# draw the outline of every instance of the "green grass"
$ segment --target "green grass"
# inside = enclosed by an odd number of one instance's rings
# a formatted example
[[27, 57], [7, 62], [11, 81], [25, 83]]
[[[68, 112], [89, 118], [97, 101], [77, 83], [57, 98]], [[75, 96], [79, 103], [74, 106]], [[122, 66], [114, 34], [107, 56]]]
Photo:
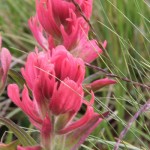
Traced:
[[[98, 37], [102, 40], [106, 39], [108, 41], [107, 52], [106, 50], [107, 55], [103, 56], [99, 61], [100, 67], [105, 67], [115, 74], [121, 77], [126, 77], [134, 81], [139, 82], [144, 84], [148, 84], [150, 80], [149, 76], [150, 72], [148, 67], [143, 67], [143, 63], [149, 64], [150, 50], [150, 43], [149, 39], [150, 35], [149, 29], [150, 21], [149, 23], [150, 16], [148, 15], [150, 11], [148, 5], [143, 1], [139, 1], [135, 0], [131, 1], [116, 0], [112, 1], [108, 0], [96, 0], [94, 3], [94, 10], [93, 14], [92, 23], [94, 27]], [[117, 121], [108, 122], [111, 123], [107, 125], [104, 133], [104, 140], [108, 140], [114, 141], [118, 136], [125, 126], [125, 125], [129, 120], [139, 109], [142, 104], [148, 100], [149, 96], [149, 90], [145, 89], [135, 86], [131, 83], [127, 83], [123, 81], [118, 80], [118, 84], [114, 86], [112, 93], [112, 97], [109, 101], [109, 105], [105, 106], [112, 108], [117, 111], [117, 116], [113, 119]], [[139, 147], [141, 146], [147, 148], [150, 141], [149, 127], [149, 121], [142, 113], [141, 115], [132, 126], [130, 130], [126, 135], [124, 140], [129, 143], [135, 146]], [[97, 98], [104, 103], [107, 102], [107, 98]], [[117, 131], [115, 134], [113, 130]]]
[[[25, 1], [19, 0], [15, 1], [15, 2], [11, 0], [1, 0], [0, 3], [0, 30], [3, 36], [3, 40], [5, 41], [6, 46], [10, 48], [11, 52], [12, 50], [15, 54], [16, 50], [12, 49], [15, 48], [28, 52], [31, 51], [34, 47], [35, 43], [32, 36], [28, 26], [28, 20], [31, 16], [35, 14], [34, 0], [23, 0]], [[16, 52], [20, 54], [18, 51]]]
[[[100, 41], [107, 40], [108, 44], [106, 50], [103, 55], [96, 61], [92, 64], [104, 68], [113, 73], [121, 77], [127, 78], [131, 80], [145, 84], [150, 85], [150, 27], [150, 15], [149, 2], [142, 0], [94, 0], [93, 8], [93, 15], [91, 19], [91, 23]], [[93, 148], [98, 150], [100, 146], [102, 150], [105, 148], [109, 150], [113, 149], [115, 142], [115, 138], [119, 137], [120, 132], [124, 129], [128, 122], [144, 103], [149, 99], [150, 95], [148, 90], [124, 81], [118, 80], [118, 84], [104, 88], [97, 92], [96, 103], [95, 108], [101, 113], [108, 110], [113, 112], [110, 118], [102, 123], [88, 139], [88, 145], [83, 145], [83, 149], [91, 149]], [[11, 50], [14, 55], [21, 57], [24, 53], [19, 52], [17, 49], [28, 52], [34, 49], [35, 42], [29, 30], [27, 22], [30, 17], [35, 13], [34, 0], [18, 0], [14, 1], [10, 0], [0, 0], [0, 29], [4, 38], [5, 45]], [[150, 133], [149, 129], [150, 123], [150, 114], [141, 114], [138, 118], [132, 125], [129, 131], [124, 138], [124, 142], [121, 149], [134, 149], [134, 150], [143, 148], [148, 149], [150, 141]], [[7, 115], [12, 117], [15, 121], [15, 114], [19, 112], [14, 110], [11, 112], [9, 110]], [[8, 134], [7, 140], [12, 139], [12, 134]], [[25, 122], [25, 127], [29, 126], [28, 122]], [[17, 117], [23, 118], [18, 113]], [[87, 74], [91, 72], [97, 72], [90, 70]]]

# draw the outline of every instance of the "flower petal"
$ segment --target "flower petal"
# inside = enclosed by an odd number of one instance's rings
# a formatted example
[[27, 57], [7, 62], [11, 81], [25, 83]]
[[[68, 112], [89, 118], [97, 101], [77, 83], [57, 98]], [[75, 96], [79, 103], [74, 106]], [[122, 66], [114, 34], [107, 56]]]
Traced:
[[15, 84], [11, 84], [9, 85], [8, 86], [8, 95], [11, 100], [19, 107], [24, 111], [24, 113], [28, 115], [30, 119], [31, 118], [34, 121], [38, 123], [36, 124], [41, 124], [42, 121], [40, 117], [39, 119], [39, 115], [36, 109], [36, 107], [33, 101], [29, 98], [28, 91], [27, 87], [25, 85], [23, 90], [22, 93], [22, 101], [21, 101], [19, 93], [19, 89], [17, 85]]
[[107, 78], [103, 78], [105, 79], [100, 79], [92, 82], [92, 83], [85, 85], [85, 88], [90, 91], [93, 90], [91, 91], [96, 91], [103, 87], [111, 84], [115, 84], [116, 82], [117, 81]]
[[[96, 59], [102, 52], [102, 49], [98, 47], [98, 44], [96, 40], [88, 40], [87, 35], [86, 36], [84, 32], [81, 36], [81, 38], [78, 43], [76, 47], [72, 50], [71, 49], [71, 53], [76, 57], [79, 57], [83, 59], [86, 62], [90, 63]], [[106, 45], [104, 42], [104, 46]]]
[[68, 77], [70, 79], [78, 83], [79, 84], [81, 84], [83, 81], [85, 73], [85, 66], [83, 60], [79, 59], [80, 58], [75, 58], [68, 52], [67, 51], [64, 46], [59, 46], [55, 48], [53, 54], [51, 62], [54, 64], [55, 68], [56, 76], [61, 80], [63, 80]]
[[[37, 16], [33, 17], [28, 21], [28, 22], [30, 29], [31, 30], [33, 35], [41, 47], [45, 49], [43, 50], [47, 50], [48, 48], [48, 42], [46, 38], [44, 36], [43, 29], [41, 25], [40, 25], [38, 21]], [[52, 46], [52, 43], [51, 44]]]
[[0, 94], [2, 94], [5, 87], [5, 85], [7, 78], [7, 74], [10, 66], [11, 60], [11, 55], [9, 51], [7, 51], [9, 50], [5, 48], [1, 48], [2, 44], [2, 38], [0, 35]]
[[50, 102], [49, 102], [53, 93], [55, 81], [55, 78], [50, 75], [49, 74], [49, 72], [54, 75], [53, 65], [51, 69], [51, 71], [50, 69], [48, 73], [43, 71], [43, 74], [40, 74], [38, 78], [36, 79], [35, 80], [34, 86], [33, 89], [33, 94], [36, 102], [39, 109], [39, 113], [40, 113], [42, 118], [45, 118], [46, 114], [48, 111], [48, 107]]
[[[77, 121], [74, 122], [70, 124], [66, 127], [58, 131], [59, 134], [65, 134], [70, 132], [85, 125], [86, 125], [86, 124], [91, 118], [92, 117], [93, 117], [95, 113], [94, 114], [94, 110], [92, 106], [94, 103], [94, 94], [92, 91], [91, 95], [92, 93], [92, 97], [90, 101], [90, 102], [85, 101], [84, 104], [88, 105], [87, 106], [87, 110], [85, 114], [82, 118]], [[97, 115], [100, 117], [98, 114]]]
[[76, 150], [85, 140], [91, 133], [99, 124], [102, 120], [103, 119], [98, 116], [100, 115], [94, 114], [93, 115], [89, 121], [83, 126], [82, 126], [74, 131], [67, 135], [66, 140], [66, 145], [68, 149], [69, 150]]
[[57, 90], [57, 85], [55, 86], [55, 90], [51, 99], [50, 106], [49, 106], [52, 113], [56, 115], [63, 114], [70, 112], [76, 112], [80, 109], [82, 102], [83, 93], [82, 86], [77, 85], [74, 81], [67, 79], [66, 79], [62, 82], [61, 82], [59, 87]]

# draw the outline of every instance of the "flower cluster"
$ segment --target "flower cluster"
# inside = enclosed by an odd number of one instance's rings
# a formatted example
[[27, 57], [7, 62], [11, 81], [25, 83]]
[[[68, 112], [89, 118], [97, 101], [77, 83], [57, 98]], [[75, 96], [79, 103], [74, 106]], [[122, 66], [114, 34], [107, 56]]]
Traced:
[[[70, 148], [76, 147], [80, 144], [80, 140], [84, 138], [85, 139], [87, 135], [85, 134], [88, 127], [90, 130], [102, 120], [98, 114], [94, 112], [92, 105], [94, 101], [94, 94], [89, 103], [84, 100], [84, 94], [82, 84], [84, 77], [85, 73], [85, 69], [83, 60], [79, 58], [74, 58], [63, 46], [59, 46], [51, 51], [44, 52], [40, 52], [36, 51], [29, 54], [25, 67], [21, 69], [22, 74], [25, 79], [28, 86], [31, 91], [33, 96], [32, 100], [30, 99], [28, 90], [26, 86], [24, 88], [22, 94], [22, 99], [20, 100], [19, 88], [16, 84], [12, 84], [8, 86], [8, 94], [12, 101], [22, 109], [29, 117], [31, 122], [41, 131], [42, 141], [43, 146], [50, 148], [52, 143], [50, 142], [57, 134], [59, 135], [66, 134], [67, 141], [72, 139], [77, 133], [77, 137], [75, 143]], [[87, 106], [87, 110], [84, 116], [80, 119], [76, 121], [72, 121], [79, 110], [82, 104], [84, 104]], [[68, 147], [68, 145], [65, 146]]]
[[[24, 112], [29, 118], [31, 122], [36, 128], [40, 130], [41, 138], [41, 146], [23, 148], [19, 146], [17, 150], [52, 150], [56, 149], [75, 150], [83, 143], [86, 138], [96, 127], [103, 119], [102, 115], [95, 112], [93, 108], [94, 100], [94, 94], [91, 90], [96, 90], [106, 85], [115, 83], [115, 81], [108, 78], [97, 80], [85, 86], [90, 92], [92, 96], [90, 101], [85, 101], [84, 96], [83, 83], [85, 75], [85, 68], [84, 61], [89, 63], [96, 59], [102, 51], [98, 46], [96, 40], [89, 40], [88, 38], [89, 26], [71, 0], [36, 0], [36, 15], [29, 20], [29, 26], [35, 38], [43, 50], [44, 51], [40, 51], [36, 47], [34, 52], [29, 53], [25, 66], [25, 67], [20, 70], [26, 82], [22, 92], [22, 98], [20, 98], [19, 87], [15, 84], [10, 84], [8, 87], [8, 95], [13, 102], [24, 111]], [[92, 12], [92, 0], [76, 0], [85, 16], [89, 19]], [[86, 113], [78, 120], [75, 118], [82, 105], [86, 105]], [[102, 46], [106, 47], [106, 41]]]
[[[36, 8], [37, 12], [35, 17], [32, 17], [29, 21], [29, 25], [32, 32], [34, 36], [37, 41], [45, 50], [56, 47], [58, 45], [62, 45], [76, 57], [80, 57], [81, 58], [85, 61], [87, 62], [91, 62], [99, 56], [102, 52], [102, 50], [98, 47], [97, 42], [96, 40], [88, 40], [89, 25], [87, 23], [84, 19], [80, 14], [80, 13], [71, 0], [36, 0]], [[78, 3], [84, 14], [88, 19], [90, 18], [92, 11], [92, 0], [77, 0], [76, 2]], [[106, 40], [103, 44], [104, 49], [105, 48], [107, 43], [106, 44]]]

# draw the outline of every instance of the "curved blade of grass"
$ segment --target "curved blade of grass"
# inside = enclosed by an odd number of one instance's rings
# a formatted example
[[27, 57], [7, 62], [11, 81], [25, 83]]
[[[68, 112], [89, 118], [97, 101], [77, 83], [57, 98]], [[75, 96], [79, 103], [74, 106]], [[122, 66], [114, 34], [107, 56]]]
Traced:
[[8, 73], [8, 74], [19, 86], [23, 87], [23, 86], [25, 83], [25, 81], [21, 75], [14, 70], [12, 69], [10, 69]]
[[0, 144], [0, 150], [16, 150], [18, 144], [20, 143], [19, 140], [15, 140], [17, 141], [14, 141], [9, 144]]
[[20, 127], [10, 120], [3, 117], [0, 117], [0, 122], [7, 126], [15, 135], [23, 146], [32, 146], [37, 144], [35, 140], [22, 129]]

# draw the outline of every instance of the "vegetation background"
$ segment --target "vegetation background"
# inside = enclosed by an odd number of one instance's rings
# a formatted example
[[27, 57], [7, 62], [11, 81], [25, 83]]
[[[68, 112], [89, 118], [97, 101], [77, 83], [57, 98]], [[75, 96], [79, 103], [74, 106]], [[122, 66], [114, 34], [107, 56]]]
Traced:
[[[107, 40], [108, 44], [105, 52], [92, 64], [104, 69], [120, 77], [127, 78], [133, 81], [141, 83], [150, 86], [150, 10], [150, 0], [94, 0], [92, 17], [90, 21], [94, 29], [97, 38], [101, 41]], [[150, 97], [150, 93], [148, 89], [136, 85], [131, 82], [127, 82], [117, 79], [117, 83], [114, 87], [113, 85], [104, 88], [96, 92], [96, 100], [95, 109], [100, 113], [110, 110], [111, 114], [107, 119], [106, 118], [87, 140], [87, 143], [80, 149], [109, 150], [113, 149], [116, 140], [121, 132], [126, 126], [135, 113], [139, 111], [140, 107], [147, 102]], [[12, 68], [19, 72], [20, 66], [23, 66], [25, 58], [30, 51], [32, 51], [37, 44], [30, 32], [28, 25], [28, 19], [35, 14], [34, 0], [0, 0], [0, 31], [3, 37], [4, 46], [10, 50], [13, 56], [13, 61], [11, 65]], [[150, 149], [150, 112], [148, 111], [141, 114], [132, 124], [129, 130], [123, 139], [120, 149], [127, 150], [125, 149], [138, 150], [146, 150]], [[11, 119], [25, 129], [34, 136], [38, 133], [30, 124], [28, 120], [21, 110], [11, 103], [7, 96], [6, 91], [0, 98], [0, 115]], [[1, 141], [8, 143], [16, 137], [4, 126], [0, 126], [0, 137]], [[89, 76], [96, 73], [98, 79], [107, 75], [87, 67], [87, 76]], [[91, 39], [96, 37], [92, 31], [89, 36]], [[8, 78], [9, 82], [15, 82]]]

